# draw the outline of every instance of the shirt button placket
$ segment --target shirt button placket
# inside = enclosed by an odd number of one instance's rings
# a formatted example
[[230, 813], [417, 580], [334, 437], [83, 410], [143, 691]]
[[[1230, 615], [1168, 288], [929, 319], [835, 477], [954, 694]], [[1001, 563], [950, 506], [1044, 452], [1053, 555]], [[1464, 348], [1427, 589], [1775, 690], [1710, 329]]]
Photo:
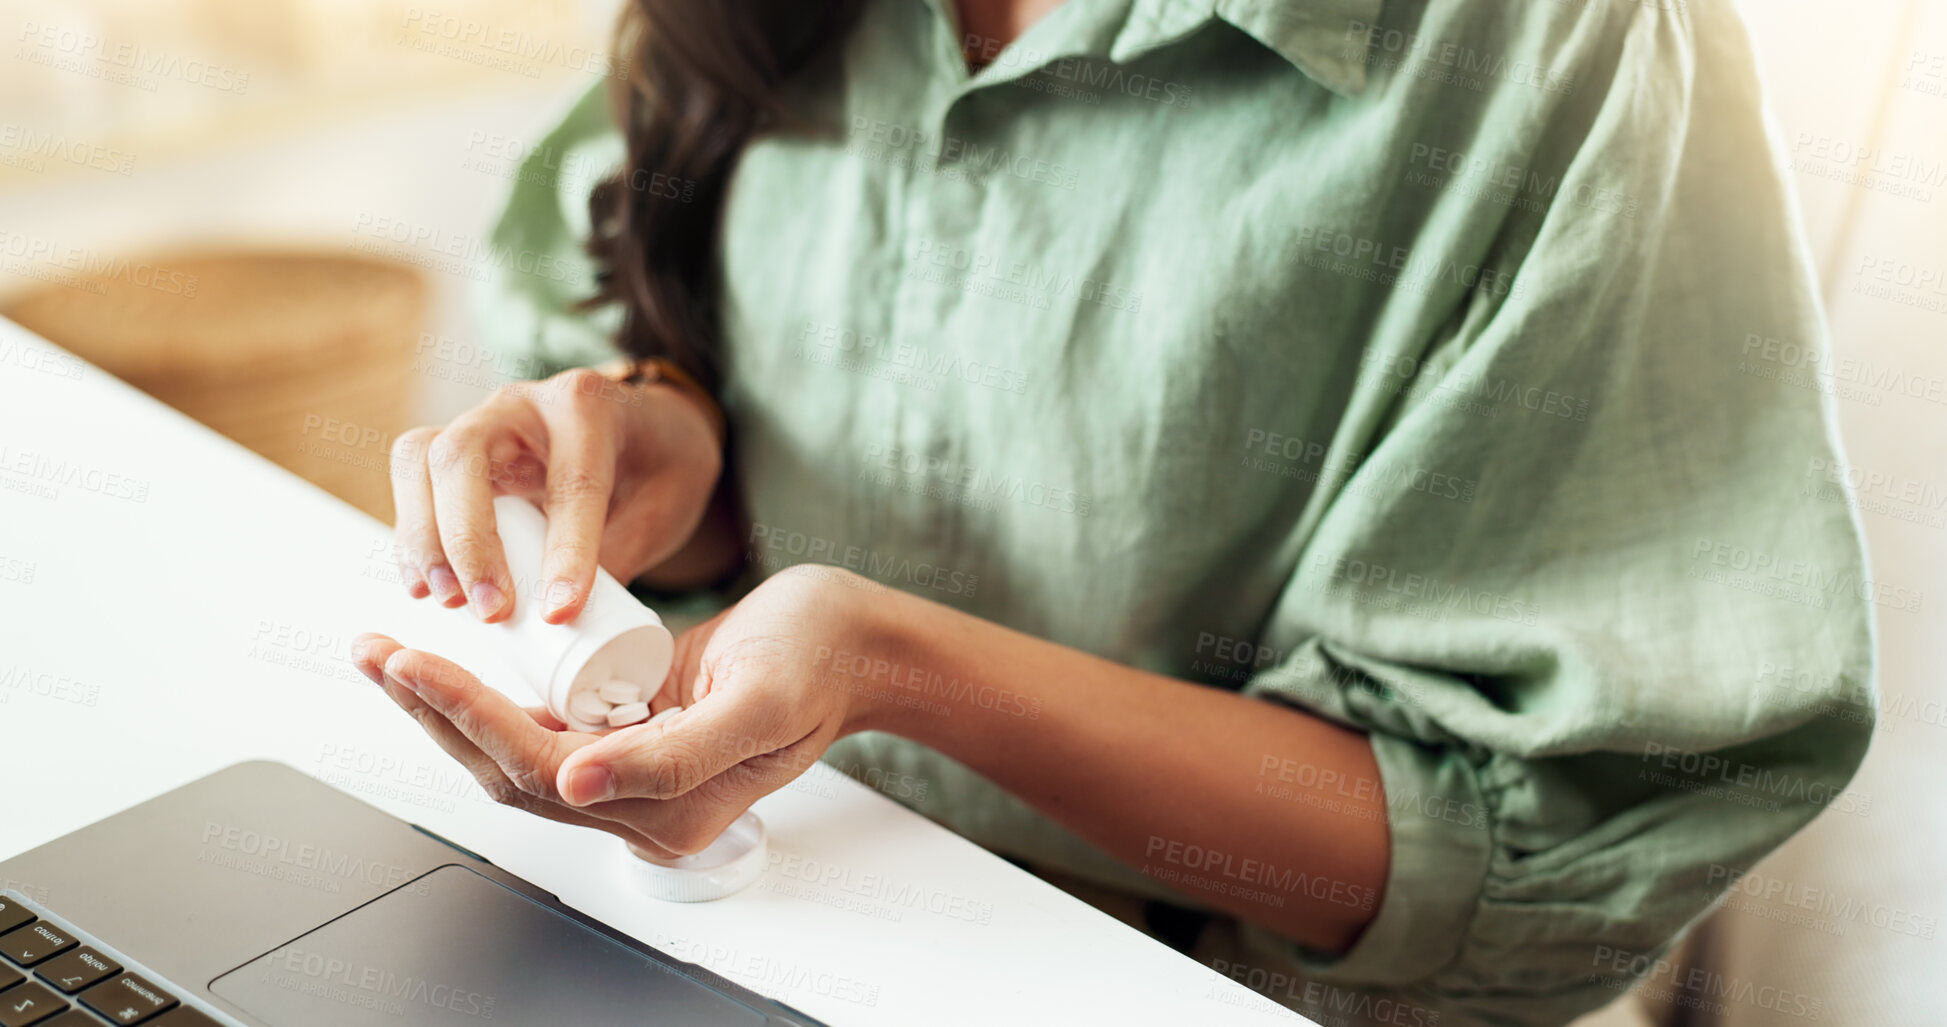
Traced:
[[[927, 134], [904, 175], [896, 292], [891, 314], [888, 344], [895, 348], [909, 344], [931, 353], [949, 344], [948, 338], [968, 299], [962, 291], [982, 251], [976, 237], [982, 217], [982, 188], [975, 173], [958, 159], [967, 139], [955, 133], [955, 113], [970, 97], [955, 90], [936, 107], [937, 114], [924, 119]], [[930, 453], [935, 446], [940, 405], [951, 398], [889, 381], [876, 391], [887, 405], [872, 413], [885, 446]], [[922, 502], [909, 496], [897, 501]]]

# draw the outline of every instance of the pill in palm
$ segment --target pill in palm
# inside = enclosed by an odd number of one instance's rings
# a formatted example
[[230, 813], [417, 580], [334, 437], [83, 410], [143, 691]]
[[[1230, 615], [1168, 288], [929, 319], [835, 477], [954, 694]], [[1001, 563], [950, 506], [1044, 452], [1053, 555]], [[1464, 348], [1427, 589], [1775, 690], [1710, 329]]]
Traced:
[[582, 692], [577, 694], [570, 700], [569, 711], [573, 717], [587, 723], [596, 724], [605, 723], [613, 705], [594, 692]]
[[619, 728], [642, 722], [649, 718], [649, 708], [647, 704], [640, 701], [618, 705], [609, 711], [606, 719], [609, 726]]
[[644, 701], [641, 686], [625, 681], [611, 681], [600, 686], [598, 693], [601, 699], [612, 704], [621, 705], [636, 703]]

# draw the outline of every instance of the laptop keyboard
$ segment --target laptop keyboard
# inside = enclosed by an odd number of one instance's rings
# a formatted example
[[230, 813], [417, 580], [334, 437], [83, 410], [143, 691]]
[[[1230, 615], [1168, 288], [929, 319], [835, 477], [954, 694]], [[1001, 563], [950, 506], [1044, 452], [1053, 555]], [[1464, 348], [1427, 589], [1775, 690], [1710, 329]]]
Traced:
[[218, 1021], [181, 1003], [177, 987], [158, 983], [125, 968], [123, 960], [105, 947], [95, 944], [44, 911], [10, 894], [0, 894], [0, 1027], [100, 1027], [107, 1024], [152, 1027], [219, 1027]]

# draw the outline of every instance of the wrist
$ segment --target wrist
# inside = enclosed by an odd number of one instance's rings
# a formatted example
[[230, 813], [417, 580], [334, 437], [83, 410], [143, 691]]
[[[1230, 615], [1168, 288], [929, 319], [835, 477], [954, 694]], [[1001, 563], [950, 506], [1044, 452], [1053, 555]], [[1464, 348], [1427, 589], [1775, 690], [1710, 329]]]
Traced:
[[[694, 452], [708, 455], [711, 463], [720, 470], [726, 448], [726, 427], [722, 412], [709, 401], [694, 392], [665, 381], [645, 381], [623, 385], [640, 391], [646, 402], [663, 404], [667, 410], [682, 412], [671, 415], [696, 424], [693, 435], [701, 441], [693, 447]], [[683, 428], [683, 438], [691, 437], [692, 429]]]
[[711, 391], [672, 360], [661, 358], [650, 358], [634, 361], [617, 361], [605, 367], [605, 373], [620, 384], [639, 387], [645, 390], [663, 390], [681, 397], [702, 419], [716, 450], [721, 453], [727, 439], [727, 419], [721, 405]]
[[873, 730], [917, 738], [915, 722], [925, 704], [914, 702], [929, 675], [922, 640], [927, 636], [924, 626], [938, 610], [919, 599], [847, 571], [831, 568], [819, 569], [832, 575], [831, 588], [845, 592], [839, 604], [846, 611], [844, 628], [827, 646], [820, 646], [816, 655], [829, 685], [840, 690], [848, 699], [842, 735]]

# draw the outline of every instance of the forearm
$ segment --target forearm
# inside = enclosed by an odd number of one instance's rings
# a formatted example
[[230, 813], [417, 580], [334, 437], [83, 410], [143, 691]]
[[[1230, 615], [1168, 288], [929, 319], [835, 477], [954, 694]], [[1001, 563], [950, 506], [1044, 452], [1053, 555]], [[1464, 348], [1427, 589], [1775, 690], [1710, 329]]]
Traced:
[[[1131, 669], [896, 592], [879, 604], [885, 615], [866, 635], [862, 654], [887, 661], [865, 673], [869, 710], [859, 726], [903, 735], [964, 763], [1085, 839], [1184, 894], [1323, 951], [1343, 951], [1375, 914], [1384, 888], [1391, 850], [1385, 799], [1372, 749], [1365, 735], [1286, 707]], [[933, 704], [898, 703], [917, 688], [926, 691]], [[834, 672], [856, 673], [834, 661]]]

